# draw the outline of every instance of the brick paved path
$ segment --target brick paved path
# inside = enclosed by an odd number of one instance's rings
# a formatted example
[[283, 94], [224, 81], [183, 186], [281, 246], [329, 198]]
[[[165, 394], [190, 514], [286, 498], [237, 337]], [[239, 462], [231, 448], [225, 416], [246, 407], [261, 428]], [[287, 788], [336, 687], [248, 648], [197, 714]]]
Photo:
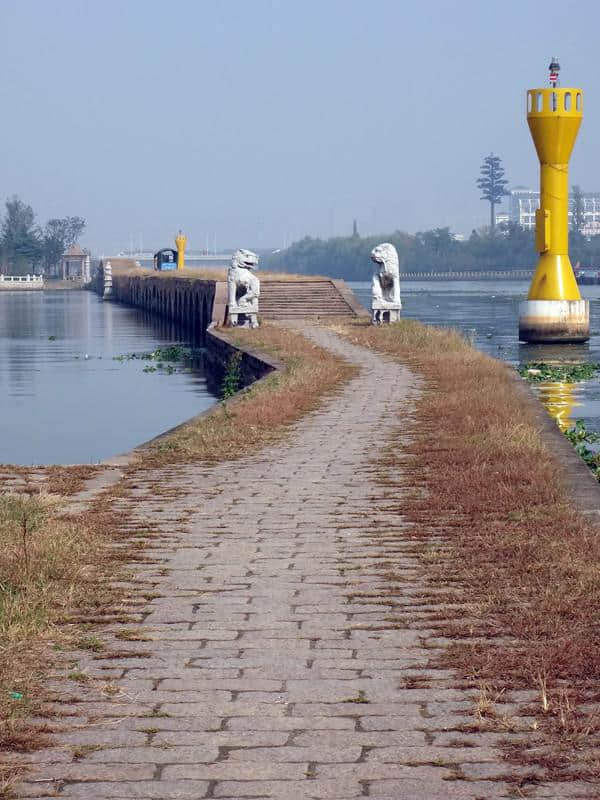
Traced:
[[[134, 624], [109, 626], [104, 635], [114, 652], [76, 653], [77, 667], [92, 678], [85, 686], [67, 678], [66, 666], [53, 682], [63, 729], [53, 748], [32, 756], [35, 766], [21, 792], [28, 797], [169, 799], [174, 798], [376, 798], [423, 800], [525, 796], [501, 778], [512, 770], [503, 760], [494, 734], [460, 732], [473, 723], [474, 693], [458, 688], [450, 673], [426, 667], [430, 656], [443, 644], [420, 622], [420, 572], [401, 518], [386, 511], [374, 466], [385, 431], [397, 425], [410, 429], [408, 415], [419, 385], [404, 367], [342, 341], [330, 332], [314, 329], [309, 335], [362, 367], [360, 374], [318, 412], [301, 421], [283, 443], [233, 463], [138, 474], [126, 505], [137, 502], [136, 525], [157, 524], [164, 535], [150, 543], [151, 561], [135, 566], [137, 578], [160, 595], [147, 602]], [[529, 787], [527, 797], [587, 797], [581, 784]], [[401, 581], [392, 587], [383, 574], [390, 559], [400, 569]], [[181, 490], [166, 499], [153, 493], [156, 480]], [[398, 611], [414, 613], [415, 625], [398, 624]], [[132, 640], [132, 630], [150, 640]]]

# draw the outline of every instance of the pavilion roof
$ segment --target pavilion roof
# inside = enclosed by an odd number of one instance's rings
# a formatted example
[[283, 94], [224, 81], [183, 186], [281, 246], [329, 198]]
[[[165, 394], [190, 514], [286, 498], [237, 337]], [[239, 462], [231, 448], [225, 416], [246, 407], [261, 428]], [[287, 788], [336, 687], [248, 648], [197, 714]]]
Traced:
[[77, 243], [73, 245], [65, 252], [64, 257], [70, 257], [85, 256], [85, 252]]

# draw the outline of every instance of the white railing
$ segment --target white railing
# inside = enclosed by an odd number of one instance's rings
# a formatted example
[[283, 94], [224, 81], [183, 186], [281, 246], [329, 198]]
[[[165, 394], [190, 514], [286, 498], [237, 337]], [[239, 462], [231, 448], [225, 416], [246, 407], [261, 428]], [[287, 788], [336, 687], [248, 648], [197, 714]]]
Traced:
[[42, 275], [11, 276], [0, 274], [0, 289], [17, 288], [43, 288], [44, 284], [44, 280]]

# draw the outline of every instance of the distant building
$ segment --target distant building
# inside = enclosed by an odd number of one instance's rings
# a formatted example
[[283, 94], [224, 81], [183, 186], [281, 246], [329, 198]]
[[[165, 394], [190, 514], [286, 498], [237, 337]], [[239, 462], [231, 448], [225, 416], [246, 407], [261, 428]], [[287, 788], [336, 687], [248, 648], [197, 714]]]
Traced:
[[63, 256], [61, 262], [62, 280], [73, 280], [78, 279], [88, 283], [90, 279], [90, 256], [77, 244], [73, 244]]
[[[535, 230], [535, 212], [539, 208], [540, 196], [539, 191], [532, 190], [525, 187], [517, 187], [509, 192], [509, 203], [508, 220], [517, 224], [525, 230]], [[581, 232], [586, 236], [600, 235], [600, 192], [582, 192], [583, 210], [585, 222]], [[573, 211], [573, 198], [570, 197], [569, 223], [571, 222]]]
[[537, 208], [539, 208], [539, 201], [540, 195], [539, 191], [534, 191], [524, 187], [517, 187], [509, 192], [509, 204], [508, 217], [510, 222], [515, 223], [525, 230], [535, 230], [535, 213]]
[[[583, 200], [584, 224], [581, 232], [586, 236], [594, 236], [600, 234], [600, 192], [583, 192], [582, 195]], [[571, 198], [571, 208], [569, 216], [572, 217], [574, 203], [573, 198]]]

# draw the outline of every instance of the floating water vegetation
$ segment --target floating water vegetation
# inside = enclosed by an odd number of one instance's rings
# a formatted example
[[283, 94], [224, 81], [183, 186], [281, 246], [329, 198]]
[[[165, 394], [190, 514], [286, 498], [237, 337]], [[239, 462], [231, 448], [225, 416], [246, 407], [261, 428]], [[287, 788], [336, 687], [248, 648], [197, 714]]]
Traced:
[[161, 362], [157, 362], [156, 366], [150, 365], [146, 365], [143, 369], [143, 373], [153, 373], [158, 371], [162, 371], [169, 375], [176, 373], [176, 367], [170, 363], [166, 365]]
[[132, 353], [126, 354], [114, 357], [114, 360], [121, 362], [133, 360], [150, 360], [160, 362], [178, 362], [193, 358], [197, 354], [196, 351], [182, 345], [170, 345], [163, 348], [158, 348], [152, 352]]
[[550, 364], [546, 362], [531, 362], [519, 367], [518, 371], [521, 376], [527, 380], [534, 383], [555, 381], [565, 383], [574, 383], [588, 380], [595, 377], [600, 371], [600, 363], [594, 362], [582, 364], [568, 363], [554, 364]]
[[[518, 368], [519, 374], [528, 381], [534, 383], [575, 383], [593, 379], [600, 371], [600, 363], [594, 362], [583, 364], [566, 363], [558, 364], [551, 364], [544, 362], [532, 362]], [[600, 434], [587, 429], [583, 420], [579, 419], [572, 427], [563, 432], [578, 454], [590, 469], [596, 478], [600, 482], [600, 449], [590, 449], [589, 445], [600, 444]]]
[[600, 443], [600, 433], [587, 430], [584, 421], [579, 418], [573, 427], [564, 432], [565, 435], [574, 447], [577, 453], [587, 465], [599, 481], [600, 479], [600, 452], [591, 449], [588, 445]]
[[123, 354], [113, 358], [121, 363], [134, 360], [150, 361], [155, 363], [144, 366], [143, 372], [148, 373], [152, 373], [160, 371], [170, 375], [177, 371], [175, 364], [180, 363], [190, 362], [199, 355], [196, 350], [180, 345], [171, 345], [149, 352]]

